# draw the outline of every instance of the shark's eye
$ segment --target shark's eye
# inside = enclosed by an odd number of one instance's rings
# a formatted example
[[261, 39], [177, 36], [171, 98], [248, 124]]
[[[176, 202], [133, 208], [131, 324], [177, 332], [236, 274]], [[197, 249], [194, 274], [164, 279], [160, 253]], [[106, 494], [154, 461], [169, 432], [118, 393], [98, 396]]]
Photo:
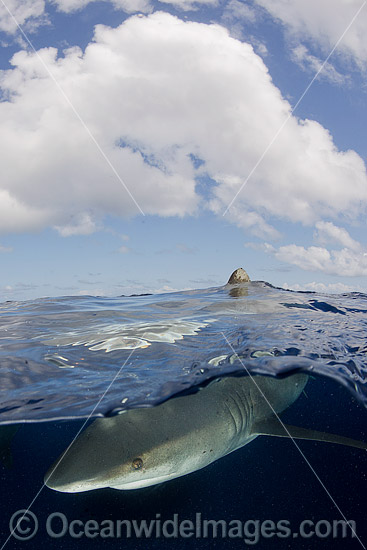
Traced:
[[132, 462], [132, 468], [136, 470], [138, 470], [142, 468], [143, 466], [143, 460], [140, 458], [135, 458]]

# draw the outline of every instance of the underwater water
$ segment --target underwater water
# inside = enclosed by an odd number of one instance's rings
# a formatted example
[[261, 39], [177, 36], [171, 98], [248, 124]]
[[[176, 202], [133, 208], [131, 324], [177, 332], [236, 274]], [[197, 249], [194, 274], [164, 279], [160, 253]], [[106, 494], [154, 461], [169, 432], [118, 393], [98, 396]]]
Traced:
[[[363, 450], [311, 441], [293, 442], [284, 438], [261, 437], [203, 469], [160, 485], [134, 491], [120, 491], [109, 489], [73, 494], [55, 492], [43, 486], [43, 476], [52, 463], [68, 446], [88, 418], [115, 414], [128, 408], [154, 406], [178, 394], [191, 392], [220, 376], [258, 374], [285, 376], [301, 371], [311, 375], [304, 393], [281, 417], [285, 422], [367, 441], [366, 338], [367, 296], [355, 293], [335, 296], [285, 291], [260, 282], [242, 285], [150, 296], [109, 298], [79, 297], [48, 298], [25, 302], [0, 303], [0, 354], [1, 386], [0, 409], [1, 535], [0, 548], [90, 548], [230, 548], [253, 546], [262, 549], [358, 548], [367, 546], [366, 508], [367, 480], [367, 452]], [[30, 508], [38, 519], [38, 532], [25, 541], [9, 535], [9, 522], [16, 512]], [[112, 528], [119, 520], [156, 522], [150, 536], [140, 536], [135, 530], [128, 538], [123, 527], [121, 538]], [[328, 534], [329, 525], [344, 518], [355, 522], [358, 537]], [[109, 520], [111, 530], [104, 537], [92, 532], [87, 536], [81, 529], [89, 520], [92, 527]], [[226, 537], [219, 526], [217, 536], [209, 529], [204, 537], [203, 520], [222, 520], [227, 526]], [[249, 522], [241, 536], [233, 528], [229, 537], [230, 521]], [[183, 529], [177, 532], [176, 524], [186, 520], [196, 527], [196, 533]], [[277, 530], [279, 521], [286, 521], [292, 532], [283, 537]], [[317, 525], [317, 536], [312, 534], [311, 523], [301, 535], [298, 527], [304, 520]], [[32, 518], [22, 524], [25, 538], [32, 528]], [[164, 536], [156, 530], [166, 521], [171, 521]], [[74, 534], [68, 530], [73, 520], [78, 520]]]

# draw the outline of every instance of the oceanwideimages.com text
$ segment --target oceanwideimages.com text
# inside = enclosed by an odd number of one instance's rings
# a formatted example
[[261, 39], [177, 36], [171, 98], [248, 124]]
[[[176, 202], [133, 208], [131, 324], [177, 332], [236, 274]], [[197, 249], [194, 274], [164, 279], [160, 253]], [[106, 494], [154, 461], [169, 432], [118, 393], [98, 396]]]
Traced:
[[106, 519], [98, 521], [94, 519], [83, 520], [77, 519], [70, 519], [64, 514], [60, 512], [51, 513], [42, 525], [34, 513], [27, 510], [18, 510], [9, 521], [10, 534], [19, 540], [28, 540], [41, 532], [53, 539], [60, 539], [68, 537], [75, 539], [88, 538], [115, 539], [149, 539], [156, 538], [175, 539], [179, 538], [210, 539], [242, 539], [246, 545], [256, 545], [260, 540], [275, 538], [281, 539], [298, 538], [306, 539], [347, 538], [357, 537], [355, 521], [336, 520], [330, 521], [323, 519], [317, 521], [306, 519], [295, 526], [289, 520], [283, 519], [278, 521], [249, 519], [245, 520], [235, 519], [229, 520], [204, 518], [201, 513], [197, 513], [193, 519], [181, 519], [178, 514], [173, 514], [172, 518], [164, 519], [158, 513], [151, 519], [130, 520], [126, 519]]

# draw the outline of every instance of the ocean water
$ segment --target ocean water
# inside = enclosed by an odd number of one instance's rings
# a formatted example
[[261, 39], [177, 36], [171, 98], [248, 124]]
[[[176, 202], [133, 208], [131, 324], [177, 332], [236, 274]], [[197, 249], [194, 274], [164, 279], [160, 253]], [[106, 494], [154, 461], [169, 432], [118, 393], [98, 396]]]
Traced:
[[[260, 281], [243, 285], [148, 296], [108, 298], [84, 297], [47, 298], [24, 302], [0, 303], [0, 354], [1, 386], [0, 409], [1, 535], [0, 548], [12, 548], [122, 548], [244, 548], [359, 548], [367, 546], [366, 507], [367, 481], [367, 453], [363, 450], [317, 442], [288, 440], [263, 436], [200, 471], [154, 487], [132, 491], [100, 490], [77, 494], [62, 494], [43, 487], [44, 472], [67, 447], [83, 425], [97, 416], [112, 415], [129, 408], [154, 406], [177, 395], [199, 390], [216, 377], [252, 375], [289, 376], [300, 370], [311, 375], [303, 395], [281, 416], [285, 422], [367, 441], [366, 335], [367, 296], [362, 294], [326, 295], [285, 291]], [[9, 535], [9, 521], [19, 510], [29, 509], [38, 519], [38, 532], [25, 541]], [[354, 521], [358, 538], [336, 532], [332, 522], [344, 519]], [[87, 536], [83, 530], [89, 520], [92, 526], [110, 525], [110, 536], [101, 537], [99, 533]], [[140, 536], [133, 526], [144, 520], [155, 524], [150, 536]], [[123, 530], [120, 538], [115, 527], [119, 519], [133, 524], [131, 537]], [[204, 520], [225, 521], [215, 535], [210, 527], [203, 531]], [[22, 522], [23, 538], [33, 534], [33, 516]], [[279, 534], [278, 521], [288, 522], [289, 530]], [[233, 527], [238, 521], [244, 526], [241, 536]], [[187, 531], [176, 528], [186, 520]], [[167, 521], [164, 536], [158, 529]], [[300, 533], [300, 523], [309, 522]], [[69, 527], [75, 524], [76, 536]]]

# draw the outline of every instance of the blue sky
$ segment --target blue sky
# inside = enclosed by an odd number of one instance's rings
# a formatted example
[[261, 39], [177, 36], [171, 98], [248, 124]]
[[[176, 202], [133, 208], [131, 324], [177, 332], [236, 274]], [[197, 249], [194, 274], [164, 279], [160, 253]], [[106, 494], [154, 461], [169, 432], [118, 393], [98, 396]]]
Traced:
[[[330, 292], [367, 291], [366, 203], [367, 45], [364, 37], [367, 20], [367, 5], [358, 0], [165, 0], [107, 0], [103, 2], [83, 0], [0, 0], [0, 300], [20, 300], [46, 296], [80, 294], [113, 295], [206, 287], [224, 284], [233, 269], [243, 266], [254, 280], [264, 280], [289, 288]], [[297, 107], [293, 109], [319, 70], [320, 72]]]

